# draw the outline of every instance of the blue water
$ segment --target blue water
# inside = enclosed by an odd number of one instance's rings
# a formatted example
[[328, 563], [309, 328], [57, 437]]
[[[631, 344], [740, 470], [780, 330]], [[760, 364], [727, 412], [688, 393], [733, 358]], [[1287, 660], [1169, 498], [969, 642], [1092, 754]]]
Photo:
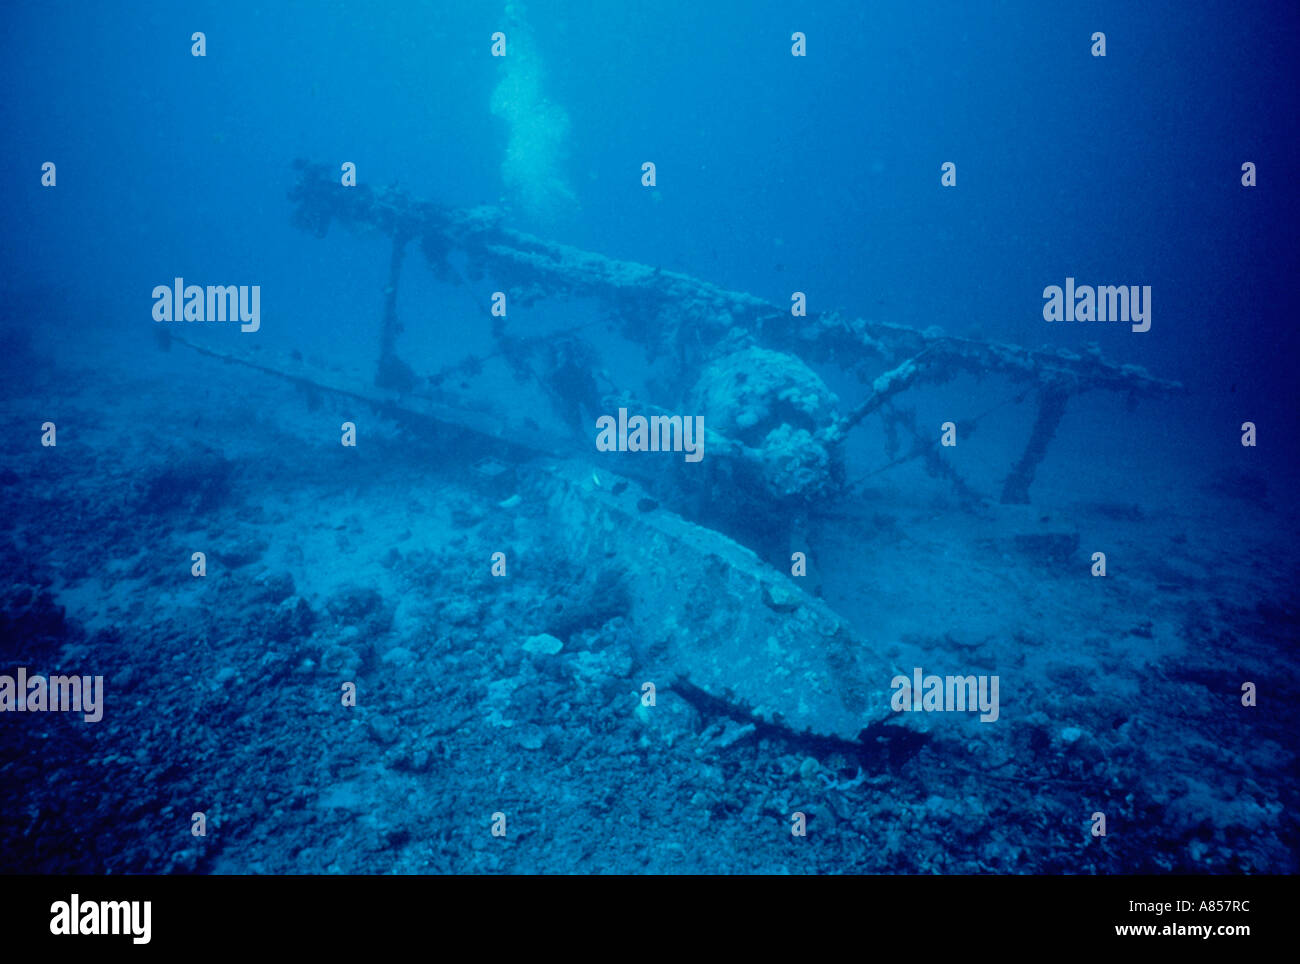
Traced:
[[[1300, 21], [1291, 3], [776, 3], [529, 3], [10, 4], [3, 15], [2, 402], [0, 672], [104, 674], [105, 720], [91, 724], [60, 714], [0, 714], [0, 871], [111, 872], [1293, 872], [1296, 868], [1296, 391], [1297, 49]], [[298, 158], [453, 209], [497, 207], [507, 228], [757, 296], [787, 314], [792, 292], [806, 292], [810, 309], [1019, 346], [1087, 351], [1181, 384], [1181, 391], [1135, 404], [1106, 390], [1075, 395], [1031, 486], [1031, 507], [1004, 508], [997, 495], [1034, 422], [1022, 385], [967, 373], [905, 396], [927, 437], [952, 418], [962, 433], [952, 461], [978, 505], [916, 459], [897, 466], [883, 421], [870, 417], [845, 446], [845, 488], [792, 510], [746, 477], [683, 476], [680, 459], [600, 462], [588, 407], [557, 401], [559, 368], [520, 383], [501, 370], [457, 380], [453, 402], [571, 440], [598, 472], [635, 472], [665, 508], [734, 539], [788, 573], [786, 537], [748, 519], [802, 515], [819, 594], [890, 667], [1003, 676], [1001, 720], [928, 714], [924, 749], [886, 761], [788, 731], [743, 731], [750, 707], [693, 703], [671, 685], [699, 616], [680, 615], [653, 645], [635, 608], [638, 567], [674, 565], [662, 558], [576, 557], [523, 478], [470, 472], [487, 449], [187, 351], [155, 343], [164, 328], [221, 351], [270, 350], [369, 368], [377, 354], [390, 242], [336, 225], [320, 240], [294, 226], [288, 199]], [[493, 349], [489, 297], [524, 285], [464, 258], [440, 278], [411, 245], [397, 295], [398, 353], [421, 377]], [[608, 304], [562, 294], [510, 304], [509, 337], [523, 339], [591, 321], [580, 362], [670, 410], [686, 412], [697, 371], [678, 372], [611, 330]], [[261, 287], [260, 330], [154, 322], [151, 291], [174, 280]], [[1045, 322], [1043, 289], [1078, 284], [1151, 286], [1151, 327]], [[892, 361], [809, 359], [848, 413]], [[493, 547], [510, 546], [514, 586], [484, 576]], [[722, 577], [689, 606], [736, 607]], [[206, 547], [214, 561], [202, 581], [190, 575], [190, 552]], [[664, 679], [658, 706], [638, 708], [642, 681]], [[344, 419], [363, 426], [355, 452], [337, 444]], [[561, 640], [560, 655], [521, 648], [543, 632]], [[1111, 548], [1105, 581], [1087, 573], [1096, 548]], [[360, 705], [340, 707], [339, 684], [360, 679]], [[1061, 555], [1029, 534], [1079, 536]], [[789, 832], [794, 811], [811, 815], [806, 838]], [[507, 33], [507, 57], [490, 56], [496, 30]], [[807, 56], [791, 56], [793, 32], [807, 35]], [[57, 446], [40, 444], [45, 421], [58, 425]], [[564, 618], [537, 615], [563, 596]]]

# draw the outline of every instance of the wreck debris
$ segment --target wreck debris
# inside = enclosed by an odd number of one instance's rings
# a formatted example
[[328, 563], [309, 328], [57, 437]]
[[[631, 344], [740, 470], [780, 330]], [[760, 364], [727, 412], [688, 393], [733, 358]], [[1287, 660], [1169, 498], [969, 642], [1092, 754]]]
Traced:
[[693, 390], [689, 408], [702, 414], [707, 427], [744, 447], [747, 464], [757, 468], [758, 490], [777, 501], [796, 497], [808, 500], [831, 493], [840, 474], [834, 463], [841, 451], [823, 435], [822, 428], [835, 420], [838, 401], [819, 376], [797, 357], [754, 346], [719, 358], [707, 366]]
[[[881, 413], [892, 439], [906, 431], [913, 444], [897, 462], [920, 456], [966, 498], [977, 498], [897, 399], [908, 387], [994, 371], [1037, 395], [1038, 417], [1024, 452], [1003, 483], [1003, 502], [1023, 501], [1071, 396], [1093, 389], [1121, 390], [1131, 397], [1158, 395], [1179, 387], [1092, 354], [1025, 349], [826, 313], [798, 319], [746, 293], [730, 292], [686, 275], [618, 261], [514, 232], [492, 209], [450, 210], [388, 190], [337, 187], [323, 167], [299, 163], [294, 222], [320, 236], [334, 222], [390, 236], [393, 244], [380, 328], [380, 359], [375, 375], [258, 349], [220, 350], [172, 337], [204, 354], [373, 406], [388, 415], [459, 434], [478, 476], [508, 479], [510, 497], [501, 504], [541, 518], [566, 557], [597, 560], [630, 585], [626, 617], [650, 660], [667, 659], [680, 691], [694, 702], [720, 705], [760, 730], [861, 748], [860, 759], [913, 747], [918, 733], [891, 712], [888, 682], [894, 675], [880, 647], [862, 639], [826, 604], [714, 525], [690, 521], [652, 485], [663, 483], [657, 472], [645, 487], [630, 479], [647, 467], [628, 459], [604, 479], [593, 471], [590, 438], [547, 436], [535, 422], [449, 404], [440, 384], [451, 371], [473, 375], [486, 359], [473, 357], [423, 379], [397, 358], [397, 290], [406, 249], [414, 239], [439, 276], [452, 282], [483, 271], [510, 278], [515, 304], [555, 295], [595, 297], [648, 356], [672, 359], [671, 399], [639, 400], [617, 386], [605, 393], [593, 377], [594, 352], [578, 326], [550, 339], [512, 337], [492, 319], [496, 350], [520, 379], [541, 379], [529, 363], [539, 357], [557, 381], [545, 380], [559, 410], [584, 425], [594, 406], [673, 418], [663, 406], [688, 403], [704, 416], [709, 474], [694, 477], [701, 490], [723, 476], [742, 481], [726, 491], [753, 493], [768, 512], [758, 526], [780, 517], [793, 533], [807, 524], [811, 505], [850, 495], [843, 478], [843, 445], [850, 431], [870, 414]], [[812, 363], [834, 363], [870, 386], [864, 400], [844, 413]]]
[[[860, 639], [826, 603], [807, 594], [789, 577], [769, 567], [753, 552], [723, 534], [668, 511], [635, 481], [621, 478], [607, 485], [593, 475], [587, 451], [565, 458], [566, 442], [515, 434], [510, 427], [484, 416], [374, 386], [358, 373], [322, 369], [303, 359], [212, 349], [173, 335], [173, 340], [212, 358], [249, 367], [296, 384], [306, 384], [442, 430], [457, 429], [488, 453], [475, 461], [476, 474], [495, 473], [502, 458], [512, 459], [520, 487], [501, 507], [535, 506], [545, 513], [545, 527], [568, 558], [600, 560], [636, 576], [626, 615], [637, 637], [668, 658], [682, 687], [744, 710], [750, 716], [785, 733], [879, 748], [909, 728], [891, 723], [888, 683], [893, 672], [877, 648]], [[719, 596], [734, 601], [735, 605], [714, 605]]]
[[[619, 494], [592, 486], [584, 462], [551, 463], [537, 476], [532, 501], [546, 505], [550, 528], [572, 558], [605, 559], [626, 571], [635, 589], [627, 615], [636, 636], [651, 648], [662, 648], [687, 684], [731, 705], [746, 707], [753, 718], [796, 734], [811, 733], [850, 742], [894, 719], [887, 689], [893, 673], [879, 648], [861, 640], [827, 604], [803, 592], [791, 578], [769, 567], [750, 550], [715, 531], [662, 510], [644, 511], [645, 491], [633, 482]], [[729, 605], [714, 605], [717, 598], [727, 598]]]
[[[710, 425], [710, 450], [746, 462], [767, 497], [812, 500], [842, 490], [840, 448], [853, 428], [901, 392], [919, 384], [945, 381], [960, 373], [995, 374], [1036, 389], [1039, 411], [1027, 447], [1003, 487], [1002, 502], [1027, 501], [1030, 485], [1070, 397], [1091, 390], [1121, 391], [1133, 399], [1178, 391], [1181, 385], [1154, 377], [1140, 367], [1107, 362], [1097, 350], [1082, 354], [1063, 349], [1034, 349], [953, 336], [936, 327], [920, 330], [903, 325], [849, 318], [831, 310], [799, 318], [749, 293], [731, 291], [685, 274], [614, 259], [532, 236], [506, 226], [501, 212], [491, 208], [453, 209], [411, 198], [394, 189], [359, 186], [341, 189], [326, 166], [298, 161], [298, 179], [290, 194], [296, 224], [322, 237], [333, 221], [357, 230], [382, 232], [395, 239], [389, 289], [395, 289], [405, 240], [416, 238], [436, 275], [446, 281], [464, 280], [450, 256], [459, 251], [471, 272], [510, 278], [513, 301], [526, 305], [546, 296], [596, 298], [625, 336], [643, 347], [648, 359], [672, 358], [682, 399], [639, 400], [615, 392], [627, 408], [645, 411], [677, 406], [689, 392], [721, 418]], [[723, 413], [715, 391], [745, 359], [762, 360], [773, 369], [778, 353], [788, 360], [785, 373], [767, 375], [769, 398], [760, 403], [752, 390], [742, 410]], [[871, 386], [866, 399], [844, 415], [834, 412], [835, 398], [822, 386], [807, 394], [801, 387], [812, 373], [807, 362], [834, 363]], [[401, 382], [406, 370], [395, 362], [395, 316], [386, 301], [380, 383]], [[513, 359], [519, 375], [528, 371], [519, 360], [542, 345], [507, 336], [502, 325], [494, 325], [500, 354]], [[581, 380], [559, 404], [571, 414], [587, 410], [593, 385]], [[779, 424], [763, 412], [797, 416]], [[768, 430], [760, 436], [755, 427], [760, 421]], [[714, 446], [713, 434], [726, 437]]]

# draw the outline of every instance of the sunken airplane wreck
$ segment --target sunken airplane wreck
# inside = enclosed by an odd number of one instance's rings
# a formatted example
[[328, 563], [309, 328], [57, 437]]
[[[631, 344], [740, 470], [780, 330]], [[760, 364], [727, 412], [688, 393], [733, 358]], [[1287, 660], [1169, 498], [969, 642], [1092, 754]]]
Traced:
[[[788, 574], [792, 548], [801, 548], [801, 519], [851, 495], [843, 454], [848, 433], [911, 387], [946, 381], [958, 373], [996, 374], [1016, 385], [1038, 406], [1025, 448], [1004, 477], [1001, 503], [1028, 503], [1030, 486], [1072, 396], [1100, 389], [1138, 399], [1178, 391], [1181, 386], [1093, 354], [1034, 350], [824, 312], [800, 318], [746, 293], [725, 290], [702, 280], [561, 245], [513, 230], [496, 209], [456, 210], [408, 197], [397, 189], [342, 188], [328, 167], [300, 161], [291, 195], [294, 225], [322, 238], [332, 225], [391, 238], [391, 256], [378, 327], [378, 361], [373, 371], [350, 372], [260, 350], [219, 350], [175, 337], [196, 351], [321, 391], [361, 401], [443, 438], [454, 432], [488, 476], [511, 464], [523, 499], [545, 510], [548, 528], [570, 559], [637, 572], [626, 615], [636, 634], [666, 652], [677, 675], [671, 685], [698, 705], [774, 730], [850, 749], [859, 760], [907, 750], [917, 737], [890, 707], [892, 667], [828, 605]], [[672, 375], [657, 382], [664, 397], [638, 398], [615, 385], [597, 385], [598, 355], [581, 326], [535, 338], [507, 334], [503, 319], [492, 318], [494, 353], [521, 382], [536, 381], [575, 431], [571, 437], [549, 437], [533, 423], [490, 412], [451, 388], [471, 382], [488, 359], [473, 356], [433, 374], [419, 375], [398, 354], [397, 294], [404, 260], [418, 248], [441, 281], [470, 283], [463, 274], [509, 279], [512, 303], [527, 305], [544, 298], [590, 298], [650, 362], [666, 363]], [[590, 429], [598, 415], [624, 411], [671, 420], [678, 411], [702, 414], [704, 460], [686, 470], [648, 473], [642, 460], [597, 454]], [[967, 498], [975, 493], [936, 454], [937, 439], [903, 423], [914, 444], [900, 459], [925, 458]], [[860, 402], [843, 411], [811, 364], [843, 368], [865, 387]]]

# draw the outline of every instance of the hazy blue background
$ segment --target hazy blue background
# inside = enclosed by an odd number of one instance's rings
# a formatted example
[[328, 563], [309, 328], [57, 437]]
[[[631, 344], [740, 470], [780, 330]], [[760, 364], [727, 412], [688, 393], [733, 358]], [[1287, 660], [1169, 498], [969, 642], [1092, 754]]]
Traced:
[[[1249, 407], [1276, 442], [1296, 409], [1295, 261], [1297, 101], [1293, 60], [1300, 38], [1293, 3], [889, 3], [821, 3], [798, 13], [779, 3], [532, 3], [527, 5], [544, 94], [569, 114], [570, 134], [561, 164], [580, 209], [541, 224], [519, 215], [518, 226], [612, 255], [683, 270], [787, 304], [790, 290], [809, 291], [811, 306], [1039, 345], [1099, 341], [1107, 354], [1186, 381], [1204, 394], [1251, 392], [1258, 404], [1224, 411], [1226, 425]], [[503, 3], [223, 3], [205, 4], [9, 3], [3, 15], [4, 181], [8, 186], [0, 227], [8, 285], [48, 279], [76, 290], [91, 325], [148, 326], [151, 287], [180, 274], [199, 283], [261, 283], [266, 338], [307, 326], [316, 334], [374, 322], [385, 245], [324, 247], [289, 227], [285, 197], [292, 158], [357, 163], [361, 179], [459, 205], [500, 203], [507, 124], [488, 109], [503, 63], [488, 56], [491, 33], [506, 24]], [[1072, 274], [1081, 282], [1152, 285], [1153, 330], [1140, 336], [1121, 326], [1048, 326], [1041, 320], [1041, 289]], [[431, 325], [482, 325], [467, 303], [426, 307]], [[1242, 160], [1258, 164], [1259, 188], [1244, 190], [1239, 182]], [[939, 164], [958, 164], [958, 189], [939, 189]], [[658, 164], [657, 191], [639, 186], [642, 160]], [[58, 189], [39, 187], [42, 161], [58, 163]], [[791, 31], [808, 34], [809, 57], [790, 57]], [[1106, 31], [1108, 57], [1089, 56], [1091, 31]], [[192, 31], [207, 33], [208, 57], [190, 57]]]

